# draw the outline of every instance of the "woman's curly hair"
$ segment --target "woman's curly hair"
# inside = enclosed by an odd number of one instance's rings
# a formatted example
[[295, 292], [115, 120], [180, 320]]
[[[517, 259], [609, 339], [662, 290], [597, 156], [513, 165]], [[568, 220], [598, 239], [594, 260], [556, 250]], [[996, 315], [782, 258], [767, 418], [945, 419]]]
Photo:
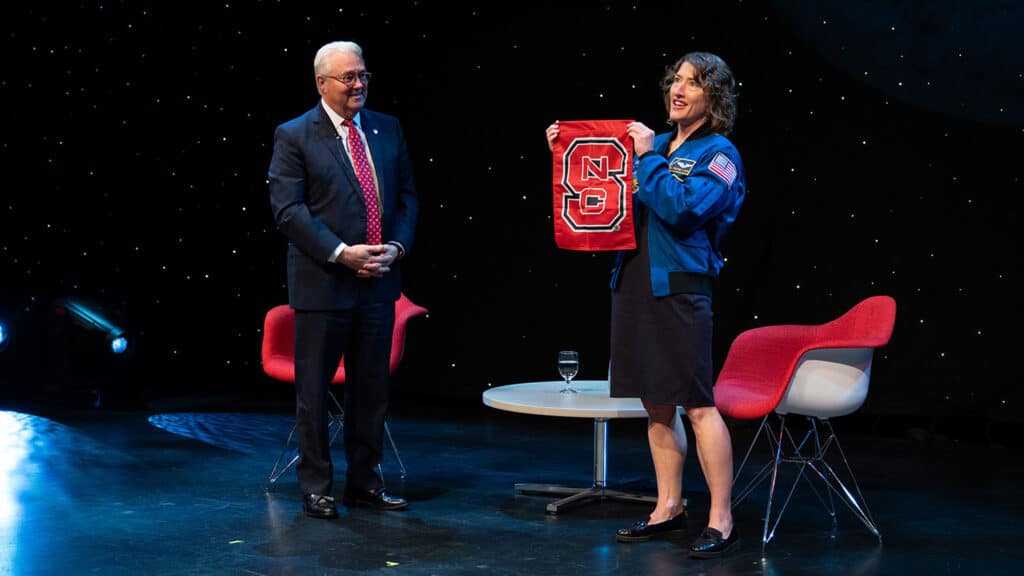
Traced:
[[[733, 128], [737, 112], [736, 100], [737, 96], [736, 82], [728, 65], [719, 56], [706, 52], [691, 52], [678, 59], [671, 67], [667, 68], [662, 83], [664, 101], [667, 112], [671, 106], [671, 98], [670, 89], [681, 65], [688, 61], [696, 70], [696, 81], [703, 89], [708, 102], [708, 111], [712, 131], [725, 135], [729, 134]], [[671, 126], [676, 124], [671, 121], [667, 121]]]

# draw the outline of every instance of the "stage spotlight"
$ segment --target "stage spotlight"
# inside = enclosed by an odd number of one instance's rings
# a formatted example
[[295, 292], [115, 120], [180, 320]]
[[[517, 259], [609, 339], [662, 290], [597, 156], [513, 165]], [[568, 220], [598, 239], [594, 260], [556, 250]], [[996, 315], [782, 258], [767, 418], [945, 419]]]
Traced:
[[136, 406], [142, 397], [137, 378], [139, 338], [135, 332], [121, 327], [128, 321], [121, 307], [111, 307], [84, 296], [75, 295], [56, 299], [53, 304], [53, 320], [48, 327], [48, 346], [45, 360], [47, 389], [47, 396], [57, 401], [75, 404], [89, 404], [93, 407]]
[[65, 297], [57, 302], [56, 310], [58, 314], [66, 313], [69, 318], [76, 324], [90, 330], [101, 332], [108, 343], [110, 351], [115, 354], [122, 354], [128, 349], [128, 341], [123, 330], [112, 323], [102, 315], [98, 308], [90, 306], [79, 300]]
[[121, 354], [126, 350], [128, 346], [128, 342], [126, 338], [122, 336], [119, 336], [112, 339], [110, 347], [111, 347], [111, 351], [115, 354]]
[[9, 342], [9, 331], [4, 321], [0, 319], [0, 353], [6, 349]]

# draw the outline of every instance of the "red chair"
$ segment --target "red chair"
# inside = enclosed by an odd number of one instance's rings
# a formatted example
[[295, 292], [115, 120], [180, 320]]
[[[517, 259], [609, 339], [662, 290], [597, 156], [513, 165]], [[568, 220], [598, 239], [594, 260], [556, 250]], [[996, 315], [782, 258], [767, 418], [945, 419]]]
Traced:
[[[773, 456], [734, 497], [733, 506], [737, 505], [770, 475], [771, 480], [762, 536], [762, 552], [773, 537], [783, 514], [801, 478], [805, 479], [831, 516], [834, 528], [837, 521], [833, 495], [837, 496], [881, 542], [881, 537], [829, 419], [852, 413], [861, 407], [867, 395], [874, 349], [888, 344], [894, 327], [896, 306], [894, 299], [888, 296], [873, 296], [863, 300], [837, 319], [820, 325], [777, 325], [755, 328], [739, 334], [731, 345], [714, 389], [716, 406], [723, 415], [739, 419], [761, 419], [761, 423], [736, 473], [736, 481], [763, 432]], [[780, 463], [797, 464], [797, 476], [772, 524], [772, 510]], [[825, 458], [833, 447], [840, 456], [853, 491], [849, 489]], [[788, 414], [805, 416], [809, 428], [802, 433], [787, 425]], [[824, 497], [811, 480], [816, 477], [825, 484]], [[777, 419], [777, 427], [771, 420], [773, 413]]]
[[[295, 383], [294, 348], [294, 310], [287, 305], [279, 305], [270, 309], [265, 316], [261, 355], [263, 371], [276, 380]], [[392, 375], [397, 369], [403, 356], [407, 323], [411, 318], [426, 315], [429, 310], [414, 303], [403, 293], [395, 304], [395, 319], [389, 368]], [[293, 424], [281, 453], [270, 474], [268, 481], [268, 488], [298, 461], [298, 454], [292, 443], [296, 428]], [[332, 391], [328, 395], [334, 407], [330, 414], [329, 435], [332, 444], [343, 425], [343, 409]], [[401, 471], [401, 477], [406, 478], [406, 471], [386, 422], [385, 431]], [[335, 385], [343, 384], [345, 380], [344, 357], [342, 359], [331, 383]], [[282, 463], [290, 451], [292, 455], [282, 467]]]

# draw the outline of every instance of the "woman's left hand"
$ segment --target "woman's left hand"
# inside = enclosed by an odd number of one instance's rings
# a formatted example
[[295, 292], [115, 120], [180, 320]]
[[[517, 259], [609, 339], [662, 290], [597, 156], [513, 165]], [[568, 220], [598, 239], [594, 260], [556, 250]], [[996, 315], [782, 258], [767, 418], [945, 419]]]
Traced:
[[634, 147], [634, 154], [638, 157], [649, 151], [653, 150], [653, 146], [656, 133], [641, 122], [633, 122], [627, 126], [627, 134], [633, 139]]

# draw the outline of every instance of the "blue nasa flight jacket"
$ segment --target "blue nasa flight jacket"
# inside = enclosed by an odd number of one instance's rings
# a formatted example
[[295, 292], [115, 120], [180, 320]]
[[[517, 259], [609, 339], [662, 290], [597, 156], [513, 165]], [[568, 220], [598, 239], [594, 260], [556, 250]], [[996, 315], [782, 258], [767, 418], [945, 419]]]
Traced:
[[[648, 208], [647, 238], [649, 249], [651, 287], [655, 298], [671, 295], [670, 278], [675, 272], [717, 279], [724, 261], [720, 248], [721, 241], [735, 221], [745, 196], [745, 179], [741, 157], [729, 138], [709, 132], [696, 138], [687, 140], [669, 156], [668, 148], [673, 132], [656, 135], [653, 150], [635, 160], [634, 173], [639, 185], [634, 195], [634, 208], [638, 201]], [[610, 286], [616, 290], [626, 252], [618, 252]]]

